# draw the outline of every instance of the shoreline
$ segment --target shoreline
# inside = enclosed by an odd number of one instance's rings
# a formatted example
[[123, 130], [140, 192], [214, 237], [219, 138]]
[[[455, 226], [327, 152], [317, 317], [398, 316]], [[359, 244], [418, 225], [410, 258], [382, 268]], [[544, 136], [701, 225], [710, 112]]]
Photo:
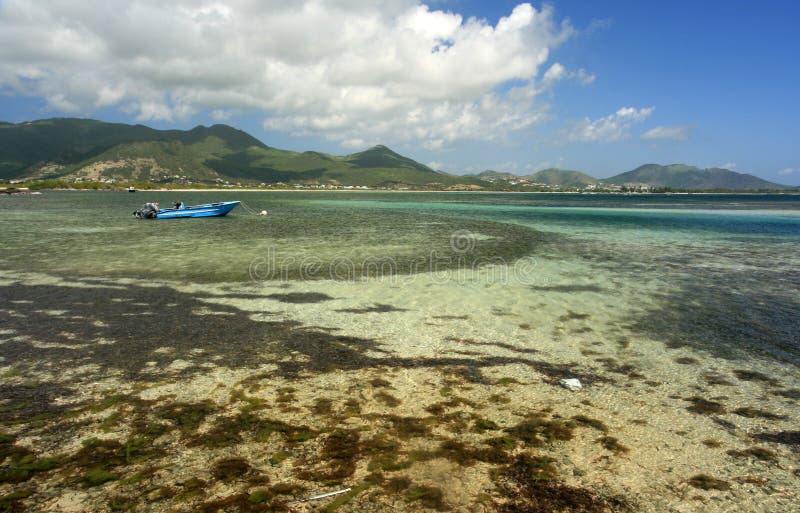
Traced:
[[[727, 192], [677, 192], [655, 193], [605, 192], [555, 191], [501, 191], [479, 190], [407, 190], [385, 189], [309, 189], [235, 188], [152, 188], [147, 189], [137, 189], [135, 193], [148, 192], [297, 192], [338, 193], [446, 193], [467, 194], [539, 194], [600, 196], [604, 195], [613, 196], [652, 196], [735, 195], [750, 196], [757, 195], [800, 196], [800, 191], [756, 192], [737, 191]], [[35, 191], [84, 191], [107, 192], [130, 192], [123, 188], [118, 189], [112, 188], [105, 189], [97, 188], [42, 188]]]

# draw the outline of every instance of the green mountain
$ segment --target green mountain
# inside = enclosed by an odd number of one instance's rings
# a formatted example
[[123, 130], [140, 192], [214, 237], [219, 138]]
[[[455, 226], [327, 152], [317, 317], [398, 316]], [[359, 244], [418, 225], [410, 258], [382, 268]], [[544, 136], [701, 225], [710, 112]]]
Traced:
[[481, 180], [490, 181], [503, 180], [505, 181], [517, 179], [519, 178], [519, 176], [506, 172], [500, 172], [488, 169], [476, 175], [465, 175], [468, 176], [474, 176]]
[[0, 123], [0, 179], [56, 179], [97, 181], [101, 180], [212, 183], [223, 181], [257, 184], [283, 182], [323, 183], [334, 182], [351, 185], [407, 184], [411, 185], [440, 184], [446, 186], [466, 183], [476, 185], [483, 183], [476, 179], [467, 179], [435, 171], [384, 146], [377, 146], [352, 155], [335, 156], [317, 152], [293, 152], [270, 147], [246, 133], [226, 125], [200, 126], [188, 131], [174, 130], [156, 130], [140, 125], [115, 124], [83, 119], [59, 118], [16, 124]]
[[519, 176], [509, 173], [487, 170], [477, 175], [469, 175], [491, 183], [495, 186], [511, 181], [525, 180], [530, 183], [536, 183], [568, 189], [573, 188], [581, 189], [597, 184], [601, 190], [604, 185], [648, 185], [652, 187], [666, 187], [679, 190], [784, 190], [797, 189], [792, 187], [773, 183], [751, 175], [718, 168], [703, 169], [681, 164], [666, 166], [647, 164], [630, 171], [605, 179], [599, 180], [585, 173], [579, 171], [549, 168], [527, 176]]
[[773, 183], [751, 175], [720, 168], [711, 168], [703, 169], [682, 164], [676, 164], [665, 166], [654, 164], [647, 164], [630, 171], [602, 180], [603, 183], [621, 185], [642, 184], [688, 190], [760, 190], [793, 189], [789, 186]]
[[[226, 125], [199, 126], [189, 130], [157, 130], [141, 125], [117, 124], [85, 119], [58, 118], [16, 124], [0, 122], [0, 180], [29, 180], [58, 179], [70, 181], [106, 181], [210, 184], [224, 182], [248, 184], [273, 183], [338, 184], [360, 186], [415, 186], [458, 189], [504, 189], [509, 185], [505, 182], [521, 180], [568, 188], [582, 188], [599, 182], [583, 172], [550, 168], [525, 177], [488, 170], [476, 175], [456, 176], [434, 170], [381, 145], [351, 155], [337, 156], [312, 151], [294, 152], [270, 147], [245, 132]], [[604, 180], [607, 185], [643, 184], [686, 190], [734, 190], [793, 189], [791, 187], [772, 183], [754, 176], [717, 168], [705, 169], [679, 164], [667, 166], [649, 164]]]
[[547, 168], [531, 175], [521, 176], [506, 172], [500, 172], [492, 170], [486, 170], [477, 175], [469, 175], [485, 181], [494, 182], [503, 182], [523, 180], [543, 184], [556, 186], [582, 188], [588, 185], [596, 184], [598, 181], [587, 174], [578, 171], [566, 170], [554, 168]]
[[[46, 167], [44, 172], [72, 170], [81, 162], [98, 161], [98, 157], [109, 157], [108, 150], [117, 149], [124, 145], [131, 145], [131, 156], [139, 156], [145, 148], [137, 147], [144, 143], [171, 153], [170, 146], [192, 147], [212, 138], [233, 149], [241, 149], [253, 146], [267, 148], [261, 142], [243, 132], [224, 125], [217, 125], [210, 127], [198, 127], [189, 131], [170, 130], [164, 131], [155, 130], [141, 125], [128, 125], [78, 119], [50, 119], [18, 124], [0, 123], [0, 178], [19, 178]], [[120, 158], [128, 158], [124, 151]]]
[[556, 185], [564, 187], [574, 187], [581, 188], [590, 185], [597, 184], [598, 180], [587, 174], [579, 171], [559, 169], [557, 168], [548, 168], [527, 176], [525, 178], [533, 182], [551, 185]]

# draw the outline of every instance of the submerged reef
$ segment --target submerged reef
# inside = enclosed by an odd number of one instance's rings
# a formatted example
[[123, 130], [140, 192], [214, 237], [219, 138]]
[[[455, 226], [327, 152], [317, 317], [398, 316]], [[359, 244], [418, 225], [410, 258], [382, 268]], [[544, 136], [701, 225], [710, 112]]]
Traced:
[[[59, 511], [77, 504], [92, 511], [294, 511], [304, 504], [312, 511], [463, 511], [471, 508], [503, 512], [631, 512], [669, 496], [673, 505], [687, 500], [681, 485], [701, 494], [761, 491], [760, 472], [796, 479], [786, 464], [799, 443], [789, 402], [790, 383], [755, 371], [706, 369], [701, 359], [668, 359], [667, 366], [697, 373], [689, 392], [671, 385], [635, 354], [636, 340], [579, 329], [594, 318], [582, 308], [565, 308], [559, 320], [587, 339], [558, 358], [529, 342], [500, 337], [442, 336], [437, 347], [419, 354], [382, 336], [350, 336], [335, 328], [301, 323], [272, 308], [316, 308], [368, 324], [401, 315], [421, 322], [431, 318], [413, 309], [372, 301], [341, 309], [339, 293], [248, 291], [241, 307], [160, 283], [75, 280], [69, 283], [0, 284], [0, 292], [13, 304], [1, 317], [3, 381], [0, 385], [0, 511]], [[735, 380], [772, 396], [772, 401], [716, 395], [704, 387], [732, 387]], [[538, 324], [518, 322], [516, 312], [492, 312], [521, 336], [533, 335]], [[675, 469], [659, 474], [652, 464], [660, 450], [673, 457]], [[712, 477], [705, 462], [685, 459], [686, 446], [702, 451], [716, 466]], [[319, 492], [351, 490], [310, 505], [299, 502]], [[557, 385], [564, 378], [579, 378], [585, 388], [572, 392]], [[650, 473], [654, 495], [636, 480], [642, 467]], [[438, 321], [459, 323], [465, 316], [442, 314]], [[736, 468], [745, 462], [754, 469], [744, 477]]]

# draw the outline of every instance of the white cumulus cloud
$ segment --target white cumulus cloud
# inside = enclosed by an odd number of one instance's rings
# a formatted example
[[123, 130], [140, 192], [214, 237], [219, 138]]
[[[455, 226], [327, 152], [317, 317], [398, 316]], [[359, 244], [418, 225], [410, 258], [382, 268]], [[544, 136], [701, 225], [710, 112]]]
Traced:
[[791, 175], [796, 173], [800, 173], [800, 168], [785, 168], [779, 171], [778, 170], [778, 175], [785, 176]]
[[665, 139], [679, 141], [687, 140], [689, 136], [689, 126], [658, 126], [649, 130], [642, 135], [642, 139]]
[[543, 86], [551, 86], [557, 82], [566, 79], [575, 79], [582, 84], [585, 85], [591, 84], [596, 79], [595, 75], [588, 72], [582, 68], [576, 71], [570, 71], [561, 64], [557, 62], [550, 66], [544, 74], [542, 80]]
[[619, 109], [614, 113], [598, 119], [593, 120], [586, 118], [576, 123], [571, 127], [561, 132], [562, 139], [573, 142], [614, 142], [630, 137], [630, 128], [635, 124], [642, 122], [652, 114], [654, 107], [640, 108], [624, 107]]
[[[131, 0], [127, 2], [39, 0], [4, 0], [0, 5], [0, 90], [43, 98], [57, 111], [90, 114], [96, 108], [117, 108], [142, 120], [180, 120], [199, 112], [209, 112], [216, 119], [226, 119], [231, 113], [261, 111], [266, 128], [327, 137], [345, 146], [384, 141], [421, 141], [430, 148], [440, 148], [460, 139], [490, 139], [541, 121], [545, 106], [534, 100], [551, 50], [575, 33], [568, 23], [556, 21], [550, 6], [539, 9], [522, 2], [495, 24], [406, 0], [311, 0], [285, 1]], [[594, 78], [588, 71], [560, 71], [588, 84]], [[522, 84], [509, 90], [504, 86], [511, 82]]]

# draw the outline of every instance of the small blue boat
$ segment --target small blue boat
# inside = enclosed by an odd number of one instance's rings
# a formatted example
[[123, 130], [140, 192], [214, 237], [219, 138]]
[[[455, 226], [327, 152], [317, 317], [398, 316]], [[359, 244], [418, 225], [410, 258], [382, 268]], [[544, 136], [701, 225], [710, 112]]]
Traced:
[[229, 201], [225, 202], [221, 202], [198, 205], [188, 206], [181, 208], [169, 208], [161, 209], [151, 203], [146, 204], [143, 208], [134, 212], [134, 216], [138, 218], [149, 219], [165, 219], [224, 216], [240, 204], [240, 201]]

